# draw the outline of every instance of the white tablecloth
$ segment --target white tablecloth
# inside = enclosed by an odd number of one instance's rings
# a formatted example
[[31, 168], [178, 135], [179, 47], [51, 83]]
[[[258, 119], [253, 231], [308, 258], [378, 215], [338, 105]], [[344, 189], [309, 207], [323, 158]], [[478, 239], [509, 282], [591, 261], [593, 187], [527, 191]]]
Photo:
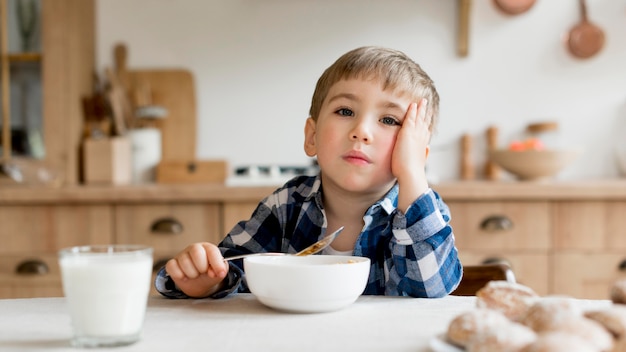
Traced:
[[[327, 313], [299, 314], [281, 312], [265, 307], [251, 294], [241, 294], [221, 300], [171, 300], [158, 297], [150, 297], [141, 341], [130, 346], [100, 350], [128, 351], [170, 351], [174, 352], [197, 351], [215, 352], [234, 351], [390, 351], [429, 351], [429, 341], [435, 336], [444, 332], [449, 321], [459, 313], [474, 308], [476, 298], [451, 296], [440, 299], [425, 299], [371, 296], [362, 296], [353, 304], [341, 310]], [[71, 328], [64, 298], [37, 298], [0, 300], [0, 351], [78, 351], [70, 346]]]

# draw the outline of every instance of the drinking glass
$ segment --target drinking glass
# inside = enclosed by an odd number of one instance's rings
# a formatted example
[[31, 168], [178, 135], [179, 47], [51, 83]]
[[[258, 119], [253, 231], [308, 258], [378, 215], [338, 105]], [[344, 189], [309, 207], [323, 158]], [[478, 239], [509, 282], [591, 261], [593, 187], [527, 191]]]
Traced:
[[59, 261], [62, 277], [63, 288], [73, 328], [72, 345], [78, 347], [101, 347], [120, 346], [132, 344], [140, 339], [149, 292], [152, 271], [153, 251], [151, 247], [136, 245], [91, 245], [66, 248], [59, 251]]

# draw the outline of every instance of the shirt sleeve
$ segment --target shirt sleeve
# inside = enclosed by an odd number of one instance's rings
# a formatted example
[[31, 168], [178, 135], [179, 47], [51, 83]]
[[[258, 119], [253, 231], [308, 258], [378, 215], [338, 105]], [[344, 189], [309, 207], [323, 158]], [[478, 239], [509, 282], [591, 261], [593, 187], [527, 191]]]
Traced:
[[[173, 299], [178, 299], [191, 298], [178, 288], [173, 280], [169, 275], [165, 269], [165, 267], [162, 267], [157, 274], [155, 281], [155, 287], [158, 292], [165, 297]], [[225, 279], [223, 288], [208, 297], [213, 298], [223, 298], [236, 291], [241, 285], [243, 278], [243, 273], [241, 269], [235, 265], [229, 263], [229, 271]]]
[[450, 213], [449, 209], [436, 192], [430, 189], [420, 197], [407, 209], [406, 215], [397, 209], [393, 220], [392, 229], [393, 237], [390, 242], [391, 260], [387, 262], [389, 273], [386, 285], [386, 295], [404, 295], [416, 297], [442, 297], [453, 291], [459, 284], [462, 274], [462, 268], [455, 245], [455, 239], [450, 222]]

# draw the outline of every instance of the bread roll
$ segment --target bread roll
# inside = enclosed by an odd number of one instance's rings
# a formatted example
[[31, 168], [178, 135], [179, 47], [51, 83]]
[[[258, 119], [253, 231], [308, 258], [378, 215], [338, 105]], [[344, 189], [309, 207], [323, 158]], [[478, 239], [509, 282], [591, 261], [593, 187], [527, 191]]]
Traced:
[[554, 331], [538, 335], [537, 339], [533, 342], [520, 350], [519, 352], [597, 352], [596, 348], [594, 347], [585, 340], [575, 335], [560, 331]]
[[554, 331], [559, 331], [572, 334], [578, 336], [586, 341], [599, 351], [610, 351], [614, 343], [612, 335], [601, 325], [595, 321], [581, 316], [582, 317], [572, 319], [562, 322]]
[[620, 305], [615, 305], [601, 310], [594, 310], [585, 312], [584, 316], [597, 322], [610, 332], [614, 337], [618, 339], [626, 336], [626, 306]]
[[505, 324], [509, 324], [510, 322], [503, 314], [495, 310], [483, 309], [477, 309], [475, 310], [467, 311], [455, 317], [448, 326], [446, 336], [449, 341], [461, 347], [466, 347], [470, 340], [478, 334], [483, 333], [491, 329], [496, 329]]
[[477, 307], [482, 308], [493, 309], [502, 312], [505, 316], [514, 321], [519, 321], [525, 314], [530, 305], [534, 303], [539, 297], [532, 289], [524, 285], [517, 283], [513, 283], [505, 281], [491, 281], [476, 293], [477, 299]]
[[617, 280], [613, 285], [611, 288], [610, 293], [610, 297], [613, 302], [613, 303], [620, 304], [626, 304], [626, 279], [621, 279], [623, 280]]
[[536, 340], [537, 336], [535, 332], [529, 328], [519, 323], [510, 322], [509, 324], [502, 325], [495, 329], [491, 329], [477, 335], [470, 340], [466, 347], [466, 352], [494, 352], [517, 351], [532, 343]]
[[582, 312], [573, 299], [573, 298], [562, 296], [550, 296], [537, 299], [529, 308], [520, 322], [537, 332], [542, 332], [556, 329], [560, 325], [567, 321], [581, 316]]

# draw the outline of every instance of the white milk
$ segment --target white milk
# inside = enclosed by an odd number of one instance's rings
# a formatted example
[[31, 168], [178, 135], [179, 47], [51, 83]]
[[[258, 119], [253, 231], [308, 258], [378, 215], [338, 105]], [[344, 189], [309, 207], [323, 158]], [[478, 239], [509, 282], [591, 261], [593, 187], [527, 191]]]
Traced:
[[150, 285], [152, 269], [152, 251], [149, 249], [142, 252], [80, 253], [61, 254], [60, 258], [63, 286], [74, 330], [75, 339], [82, 339], [93, 340], [89, 344], [99, 345], [98, 339], [107, 340], [109, 344], [116, 344], [115, 340], [119, 337], [122, 343], [131, 343], [137, 340], [142, 327], [146, 308]]

